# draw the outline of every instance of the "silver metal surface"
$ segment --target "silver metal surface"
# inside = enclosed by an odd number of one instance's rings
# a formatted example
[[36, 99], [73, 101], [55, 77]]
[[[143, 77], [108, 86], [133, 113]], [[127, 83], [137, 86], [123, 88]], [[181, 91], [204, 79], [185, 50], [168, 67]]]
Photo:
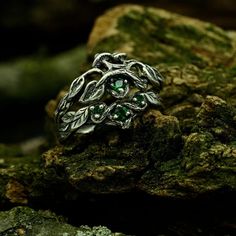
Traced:
[[160, 100], [158, 93], [162, 86], [163, 78], [159, 72], [154, 68], [135, 60], [126, 60], [126, 54], [122, 53], [101, 53], [95, 55], [92, 68], [73, 81], [67, 94], [62, 99], [59, 104], [55, 113], [55, 118], [57, 125], [60, 138], [64, 140], [74, 133], [88, 133], [94, 131], [96, 126], [102, 124], [119, 126], [124, 129], [129, 128], [133, 119], [150, 105], [160, 105]]

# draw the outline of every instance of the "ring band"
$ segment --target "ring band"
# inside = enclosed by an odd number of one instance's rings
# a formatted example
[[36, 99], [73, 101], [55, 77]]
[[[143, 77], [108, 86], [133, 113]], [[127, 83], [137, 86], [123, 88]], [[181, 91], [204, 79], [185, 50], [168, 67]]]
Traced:
[[124, 129], [129, 128], [133, 119], [150, 105], [161, 105], [158, 93], [162, 86], [163, 78], [159, 72], [154, 68], [148, 65], [135, 60], [126, 60], [126, 53], [101, 53], [95, 55], [92, 68], [73, 81], [68, 92], [61, 100], [58, 105], [55, 115], [59, 136], [61, 140], [66, 140], [72, 133], [79, 133], [83, 134], [92, 132], [98, 124], [102, 124], [119, 126]]

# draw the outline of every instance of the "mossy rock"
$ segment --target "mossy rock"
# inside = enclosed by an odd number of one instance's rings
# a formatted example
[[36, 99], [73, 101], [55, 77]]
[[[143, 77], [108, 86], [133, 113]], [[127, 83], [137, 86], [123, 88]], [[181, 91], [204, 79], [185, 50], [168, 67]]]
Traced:
[[117, 233], [112, 233], [108, 228], [100, 226], [91, 228], [87, 226], [74, 227], [66, 223], [65, 222], [62, 217], [59, 217], [49, 211], [36, 211], [30, 208], [26, 207], [17, 207], [8, 211], [0, 212], [0, 235], [3, 236], [34, 236], [38, 235], [49, 236], [121, 236], [125, 234]]
[[112, 9], [102, 16], [98, 18], [88, 41], [88, 48], [91, 55], [98, 52], [107, 51], [112, 52], [116, 51], [127, 52], [130, 57], [136, 58], [153, 65], [157, 65], [161, 63], [176, 64], [192, 64], [201, 67], [210, 66], [233, 67], [236, 63], [234, 55], [235, 49], [235, 38], [218, 27], [212, 24], [176, 14], [160, 9], [148, 7], [143, 7], [136, 5], [122, 5]]
[[[218, 192], [224, 189], [228, 191], [235, 191], [235, 145], [236, 135], [235, 131], [236, 81], [236, 61], [235, 56], [236, 42], [231, 33], [227, 32], [212, 24], [172, 13], [159, 9], [134, 5], [122, 5], [112, 9], [97, 19], [88, 43], [88, 49], [91, 56], [99, 52], [126, 52], [130, 58], [134, 58], [155, 66], [161, 71], [165, 78], [163, 89], [160, 94], [164, 105], [161, 111], [149, 110], [141, 118], [137, 119], [133, 127], [127, 131], [115, 130], [100, 130], [87, 136], [79, 137], [69, 140], [67, 144], [62, 144], [59, 152], [49, 152], [44, 155], [46, 166], [52, 168], [62, 168], [65, 178], [76, 188], [81, 191], [96, 193], [107, 193], [140, 190], [152, 195], [165, 197], [182, 198], [196, 197], [211, 192]], [[53, 116], [58, 99], [53, 101], [53, 105], [48, 110], [49, 117]], [[227, 161], [222, 161], [221, 156], [224, 152], [227, 157]]]

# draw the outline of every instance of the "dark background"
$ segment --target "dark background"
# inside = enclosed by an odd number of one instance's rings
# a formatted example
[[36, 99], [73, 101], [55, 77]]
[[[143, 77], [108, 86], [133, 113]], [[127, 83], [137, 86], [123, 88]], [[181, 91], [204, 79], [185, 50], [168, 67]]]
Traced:
[[17, 57], [37, 53], [54, 54], [72, 48], [77, 45], [85, 43], [91, 30], [94, 21], [97, 16], [101, 14], [107, 9], [115, 5], [123, 3], [134, 3], [159, 7], [179, 13], [205, 20], [212, 22], [226, 29], [236, 29], [236, 0], [159, 0], [155, 1], [149, 0], [145, 1], [135, 0], [131, 1], [91, 0], [84, 1], [74, 0], [14, 0], [2, 1], [0, 2], [0, 36], [1, 40], [0, 49], [0, 60], [5, 61]]
[[[225, 29], [236, 30], [236, 0], [159, 0], [155, 1], [149, 0], [145, 1], [135, 0], [131, 1], [93, 0], [82, 1], [76, 0], [0, 0], [0, 71], [2, 64], [13, 63], [24, 57], [38, 57], [47, 58], [68, 50], [80, 45], [85, 45], [92, 28], [95, 18], [111, 7], [123, 3], [133, 3], [158, 7], [211, 22], [217, 24]], [[0, 91], [1, 102], [0, 107], [1, 112], [0, 119], [2, 125], [0, 130], [0, 142], [9, 143], [14, 143], [44, 134], [45, 113], [44, 108], [47, 101], [55, 97], [59, 90], [55, 89], [52, 93], [42, 94], [40, 98], [34, 98], [30, 99], [26, 102], [8, 97], [4, 98], [4, 92]], [[0, 83], [7, 83], [7, 77], [0, 76]]]

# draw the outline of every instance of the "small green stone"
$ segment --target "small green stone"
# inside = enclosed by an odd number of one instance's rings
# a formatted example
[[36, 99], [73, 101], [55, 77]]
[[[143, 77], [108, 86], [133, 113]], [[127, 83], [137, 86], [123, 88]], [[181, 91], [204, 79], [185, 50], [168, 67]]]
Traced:
[[118, 87], [118, 88], [123, 86], [123, 80], [118, 80], [115, 82], [115, 86]]
[[113, 115], [117, 115], [116, 121], [117, 119], [117, 121], [121, 121], [123, 122], [128, 119], [131, 115], [132, 114], [127, 114], [128, 111], [129, 113], [129, 109], [126, 107], [122, 106], [120, 107], [116, 107], [116, 108]]
[[93, 111], [94, 114], [101, 114], [103, 110], [104, 109], [100, 109], [99, 106], [95, 106], [95, 107]]
[[138, 106], [142, 107], [146, 104], [142, 104], [142, 102], [145, 102], [146, 103], [144, 96], [140, 94], [138, 94], [133, 97], [137, 100], [135, 102]]
[[124, 83], [123, 79], [119, 79], [117, 80], [111, 84], [111, 87], [114, 91], [119, 92], [120, 87], [121, 88], [124, 88]]
[[93, 115], [97, 114], [101, 115], [104, 111], [105, 110], [105, 106], [102, 107], [102, 108], [99, 106], [103, 104], [97, 104], [99, 105], [95, 105], [93, 110], [91, 111]]

